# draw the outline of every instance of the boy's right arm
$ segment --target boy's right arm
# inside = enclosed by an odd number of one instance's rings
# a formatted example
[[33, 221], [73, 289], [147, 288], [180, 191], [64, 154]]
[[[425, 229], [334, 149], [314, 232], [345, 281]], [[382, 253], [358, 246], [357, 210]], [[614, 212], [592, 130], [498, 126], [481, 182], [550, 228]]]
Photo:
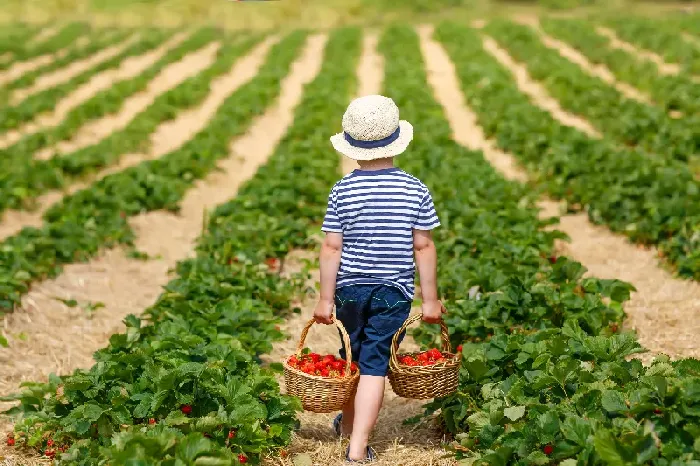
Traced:
[[424, 321], [430, 323], [439, 323], [442, 318], [442, 314], [447, 312], [438, 298], [437, 283], [437, 254], [430, 230], [424, 230], [414, 229], [413, 234], [413, 239], [415, 258], [419, 274], [422, 299], [422, 312]]
[[334, 299], [337, 275], [340, 265], [342, 249], [342, 233], [328, 232], [321, 247], [320, 258], [320, 298], [318, 303], [314, 312], [314, 317], [317, 323], [332, 324], [332, 312], [334, 304]]

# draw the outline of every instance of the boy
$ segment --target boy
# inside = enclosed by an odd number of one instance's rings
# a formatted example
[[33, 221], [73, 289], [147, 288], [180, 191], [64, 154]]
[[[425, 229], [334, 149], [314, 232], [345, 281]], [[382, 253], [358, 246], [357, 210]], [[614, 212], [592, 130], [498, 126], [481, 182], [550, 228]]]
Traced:
[[[413, 129], [410, 123], [399, 119], [399, 110], [391, 98], [375, 95], [355, 99], [347, 109], [342, 119], [343, 132], [330, 138], [334, 148], [344, 155], [359, 162], [360, 167], [336, 183], [330, 193], [327, 210], [322, 229], [326, 234], [320, 255], [321, 289], [314, 316], [318, 323], [332, 324], [332, 311], [335, 304], [337, 317], [343, 324], [350, 335], [352, 354], [360, 369], [360, 380], [355, 398], [348, 403], [333, 424], [338, 435], [350, 435], [350, 444], [345, 456], [349, 463], [375, 459], [374, 451], [368, 446], [369, 436], [376, 422], [383, 398], [392, 338], [409, 315], [414, 292], [415, 258], [421, 281], [423, 321], [437, 324], [445, 311], [437, 296], [436, 272], [437, 262], [436, 253], [430, 230], [440, 225], [429, 191], [421, 181], [393, 166], [393, 157], [403, 152], [412, 140]], [[345, 359], [344, 347], [340, 352]]]

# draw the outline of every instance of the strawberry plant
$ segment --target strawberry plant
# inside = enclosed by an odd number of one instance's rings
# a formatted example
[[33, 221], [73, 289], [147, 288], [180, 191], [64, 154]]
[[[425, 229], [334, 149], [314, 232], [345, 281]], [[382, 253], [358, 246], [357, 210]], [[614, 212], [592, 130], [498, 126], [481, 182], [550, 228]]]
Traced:
[[593, 24], [577, 19], [559, 19], [543, 18], [541, 25], [546, 32], [570, 44], [594, 63], [604, 65], [614, 74], [616, 78], [650, 94], [656, 104], [662, 105], [667, 111], [677, 110], [683, 112], [692, 117], [700, 112], [700, 86], [685, 73], [668, 75], [660, 73], [657, 65], [653, 61], [635, 56], [626, 51], [612, 47], [609, 38], [597, 33]]
[[[299, 401], [280, 395], [278, 382], [268, 372], [258, 368], [259, 355], [271, 350], [271, 342], [283, 337], [277, 328], [281, 315], [291, 307], [291, 299], [304, 288], [304, 278], [286, 280], [267, 268], [266, 258], [284, 255], [292, 248], [311, 245], [305, 232], [319, 220], [339, 160], [330, 150], [311, 163], [297, 144], [321, 154], [328, 141], [324, 135], [337, 123], [330, 116], [342, 111], [350, 97], [360, 45], [359, 30], [352, 29], [333, 32], [326, 47], [324, 66], [316, 79], [307, 86], [293, 126], [268, 163], [241, 188], [238, 196], [215, 211], [199, 243], [197, 257], [178, 263], [177, 277], [165, 287], [165, 291], [141, 319], [131, 316], [126, 319], [127, 332], [112, 336], [109, 346], [95, 353], [96, 363], [91, 369], [63, 377], [51, 376], [48, 384], [25, 384], [23, 392], [11, 398], [21, 401], [12, 412], [22, 415], [15, 427], [26, 445], [41, 449], [47, 436], [59, 445], [70, 444], [70, 448], [55, 459], [68, 463], [93, 464], [141, 462], [149, 464], [259, 464], [261, 456], [289, 442]], [[270, 60], [284, 60], [262, 70], [269, 87], [280, 82], [273, 72], [285, 73], [305, 35], [295, 34], [273, 48]], [[303, 167], [316, 183], [294, 177], [293, 167]], [[234, 118], [225, 119], [217, 134], [229, 136]], [[274, 89], [261, 88], [253, 81], [247, 88], [273, 96]], [[259, 222], [240, 223], [241, 218], [259, 218]], [[329, 126], [316, 134], [310, 129]], [[302, 140], [300, 134], [315, 135]], [[277, 202], [288, 198], [294, 202]]]
[[96, 32], [90, 36], [90, 40], [85, 44], [78, 43], [68, 49], [68, 53], [45, 65], [23, 74], [14, 80], [4, 85], [1, 92], [8, 93], [13, 90], [28, 87], [34, 84], [37, 78], [41, 76], [55, 71], [68, 65], [77, 60], [85, 59], [92, 55], [109, 46], [126, 39], [132, 31], [117, 31], [108, 29]]
[[484, 30], [507, 48], [514, 57], [525, 64], [533, 77], [541, 82], [565, 109], [583, 116], [602, 133], [609, 135], [627, 146], [637, 146], [652, 153], [648, 157], [659, 155], [684, 162], [697, 153], [700, 146], [700, 134], [697, 123], [692, 119], [672, 119], [665, 111], [654, 106], [624, 97], [617, 89], [598, 78], [587, 73], [576, 64], [561, 56], [558, 51], [546, 47], [531, 28], [508, 21], [492, 21]]
[[[584, 267], [562, 256], [550, 263], [554, 232], [540, 233], [536, 211], [518, 196], [518, 184], [503, 180], [478, 153], [464, 150], [451, 140], [449, 128], [426, 83], [420, 54], [399, 54], [399, 48], [417, 47], [417, 35], [409, 28], [396, 28], [386, 31], [379, 45], [386, 61], [385, 87], [400, 107], [404, 117], [429, 130], [433, 138], [413, 141], [410, 156], [399, 161], [429, 185], [441, 217], [447, 220], [436, 231], [441, 291], [449, 312], [446, 316], [452, 343], [461, 345], [462, 359], [459, 392], [428, 404], [427, 414], [438, 413], [445, 429], [456, 436], [450, 447], [464, 464], [515, 465], [548, 464], [692, 464], [699, 459], [694, 440], [700, 427], [698, 423], [700, 360], [683, 360], [672, 364], [663, 356], [647, 368], [629, 357], [644, 351], [632, 333], [612, 333], [612, 328], [623, 318], [621, 303], [629, 299], [630, 285], [619, 281], [583, 278]], [[498, 231], [479, 228], [490, 216], [502, 218], [512, 215], [521, 220], [508, 231], [509, 239], [499, 237]], [[425, 346], [434, 344], [438, 333], [423, 325], [414, 334]], [[469, 238], [454, 246], [441, 247], [443, 237]], [[459, 276], [453, 277], [455, 265], [467, 260], [471, 267], [459, 268]], [[471, 293], [465, 288], [478, 286], [480, 292]]]
[[[93, 66], [74, 77], [63, 83], [33, 94], [15, 105], [6, 105], [2, 107], [0, 114], [0, 130], [14, 129], [33, 119], [42, 113], [50, 111], [57, 101], [101, 71], [117, 66], [125, 57], [130, 55], [135, 49], [132, 45], [112, 58]], [[100, 46], [105, 47], [110, 42], [121, 42], [126, 40], [129, 34], [125, 32], [117, 32], [115, 36], [109, 36], [104, 42], [100, 41], [98, 35], [93, 46], [99, 50]]]
[[[241, 134], [255, 115], [262, 113], [279, 91], [279, 82], [290, 66], [304, 39], [304, 33], [293, 33], [277, 45], [257, 76], [230, 96], [205, 128], [184, 146], [156, 160], [151, 160], [104, 178], [88, 188], [66, 197], [45, 214], [45, 226], [41, 229], [27, 228], [2, 243], [7, 246], [0, 253], [0, 309], [10, 310], [34, 279], [57, 274], [62, 264], [85, 259], [93, 255], [102, 247], [108, 247], [118, 242], [129, 243], [133, 236], [126, 220], [127, 215], [135, 215], [145, 210], [167, 209], [176, 210], [178, 202], [195, 180], [201, 178], [214, 169], [218, 160], [228, 154], [228, 141], [237, 134]], [[213, 65], [200, 81], [195, 77], [185, 82], [174, 96], [180, 96], [184, 101], [204, 99], [208, 91], [203, 85], [230, 67]], [[146, 138], [158, 121], [140, 120], [129, 127]], [[159, 115], [172, 115], [167, 98], [157, 107]], [[128, 140], [108, 139], [119, 151], [129, 144]], [[114, 151], [105, 150], [100, 156], [109, 157]], [[228, 53], [236, 54], [241, 50], [229, 49]], [[87, 229], [79, 225], [96, 225]], [[227, 55], [230, 64], [235, 58]], [[35, 254], [25, 254], [32, 248]]]
[[641, 244], [656, 244], [667, 261], [683, 276], [700, 278], [700, 238], [697, 233], [700, 222], [700, 185], [686, 166], [654, 158], [637, 150], [622, 149], [606, 140], [593, 140], [575, 129], [560, 124], [547, 112], [534, 105], [518, 89], [511, 74], [483, 49], [479, 36], [469, 28], [444, 22], [436, 29], [436, 36], [445, 46], [455, 65], [467, 100], [488, 136], [494, 138], [500, 147], [514, 155], [530, 171], [534, 183], [548, 191], [551, 196], [567, 200], [570, 211], [585, 209], [593, 222], [603, 224]]
[[661, 55], [667, 62], [681, 64], [687, 73], [700, 73], [700, 51], [681, 36], [674, 26], [666, 26], [661, 22], [653, 21], [639, 17], [626, 17], [622, 19], [611, 18], [606, 21], [607, 25], [613, 28], [619, 37], [643, 49], [647, 49]]
[[149, 81], [170, 62], [181, 59], [185, 55], [211, 41], [215, 36], [213, 30], [203, 29], [174, 49], [137, 78], [119, 83], [108, 90], [97, 95], [71, 112], [61, 125], [26, 137], [0, 153], [4, 157], [0, 162], [0, 166], [5, 169], [0, 178], [0, 193], [6, 194], [0, 202], [0, 209], [26, 207], [35, 197], [49, 189], [60, 189], [78, 177], [117, 162], [124, 153], [144, 151], [149, 136], [162, 121], [174, 118], [176, 108], [194, 106], [206, 97], [211, 81], [228, 70], [235, 60], [250, 47], [255, 39], [246, 40], [221, 49], [214, 64], [203, 72], [160, 96], [146, 109], [138, 115], [121, 131], [117, 131], [96, 144], [67, 154], [58, 154], [47, 160], [38, 160], [26, 157], [27, 154], [62, 140], [69, 139], [84, 124], [91, 119], [117, 111], [125, 99], [146, 87]]
[[[36, 27], [23, 24], [19, 25], [15, 24], [11, 27], [3, 26], [2, 37], [0, 40], [0, 49], [4, 52], [11, 52], [13, 55], [13, 61], [25, 61], [41, 55], [54, 53], [63, 48], [70, 45], [74, 42], [81, 36], [89, 32], [90, 28], [89, 24], [81, 22], [72, 22], [61, 28], [49, 41], [41, 41], [35, 45], [28, 45], [27, 43], [33, 35], [37, 34], [41, 29]], [[0, 65], [0, 69], [4, 69], [12, 62]], [[50, 25], [44, 25], [44, 27], [50, 27]]]

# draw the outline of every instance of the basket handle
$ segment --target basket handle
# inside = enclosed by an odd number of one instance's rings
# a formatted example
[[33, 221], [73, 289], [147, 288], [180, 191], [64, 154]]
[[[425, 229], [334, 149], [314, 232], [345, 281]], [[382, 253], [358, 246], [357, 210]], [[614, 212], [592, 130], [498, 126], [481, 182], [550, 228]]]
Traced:
[[[397, 358], [398, 346], [398, 339], [401, 333], [406, 332], [407, 327], [417, 321], [422, 320], [422, 314], [415, 314], [406, 319], [406, 320], [398, 331], [394, 335], [392, 339], [392, 343], [390, 355], [391, 362], [396, 368], [399, 364]], [[443, 318], [440, 322], [442, 343], [443, 351], [450, 353], [452, 352], [448, 329]]]
[[[332, 322], [336, 325], [341, 334], [343, 343], [346, 350], [346, 357], [345, 378], [349, 378], [351, 374], [352, 353], [349, 336], [342, 323], [337, 318], [332, 318]], [[297, 357], [301, 357], [307, 335], [311, 327], [317, 322], [312, 317], [302, 330], [296, 353]]]

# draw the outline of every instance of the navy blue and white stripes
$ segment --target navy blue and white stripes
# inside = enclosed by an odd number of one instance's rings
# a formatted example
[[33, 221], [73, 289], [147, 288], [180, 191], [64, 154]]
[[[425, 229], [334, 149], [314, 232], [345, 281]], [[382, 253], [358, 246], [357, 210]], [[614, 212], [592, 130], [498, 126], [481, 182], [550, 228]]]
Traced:
[[398, 287], [408, 299], [413, 299], [415, 269], [413, 251], [413, 229], [430, 230], [440, 225], [429, 190], [421, 181], [396, 167], [374, 171], [355, 170], [335, 184], [330, 193], [327, 211], [322, 228], [326, 232], [337, 232], [343, 234], [343, 247], [336, 287], [358, 284], [385, 284]]

